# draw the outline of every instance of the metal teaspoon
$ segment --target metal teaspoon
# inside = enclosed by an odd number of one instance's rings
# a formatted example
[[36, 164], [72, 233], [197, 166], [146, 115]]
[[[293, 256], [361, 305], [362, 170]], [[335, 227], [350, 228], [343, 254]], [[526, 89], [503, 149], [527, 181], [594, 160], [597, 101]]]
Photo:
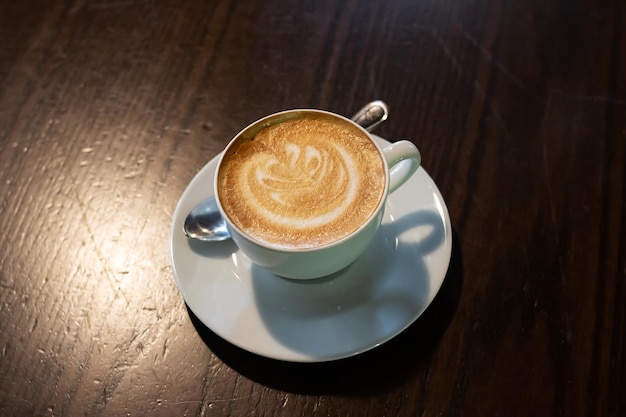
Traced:
[[[230, 238], [225, 222], [218, 210], [216, 201], [214, 196], [210, 196], [202, 201], [190, 211], [185, 220], [183, 228], [184, 232], [188, 238], [208, 242], [213, 242], [225, 240]], [[383, 102], [379, 100], [368, 103], [350, 119], [370, 132], [381, 123], [387, 119], [388, 115], [388, 106]]]

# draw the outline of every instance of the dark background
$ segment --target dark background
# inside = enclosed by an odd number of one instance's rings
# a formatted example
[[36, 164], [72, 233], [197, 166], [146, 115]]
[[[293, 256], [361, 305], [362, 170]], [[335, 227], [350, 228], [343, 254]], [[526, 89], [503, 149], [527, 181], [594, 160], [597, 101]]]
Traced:
[[[2, 0], [0, 10], [0, 416], [240, 416], [622, 416], [626, 414], [626, 248], [625, 244], [626, 14], [624, 0], [476, 0], [294, 1]], [[193, 317], [176, 289], [168, 257], [168, 232], [175, 205], [190, 180], [245, 125], [266, 114], [289, 108], [314, 107], [351, 115], [373, 98], [387, 101], [392, 116], [376, 133], [391, 140], [407, 137], [420, 147], [424, 167], [438, 185], [448, 206], [454, 231], [454, 252], [444, 285], [430, 309], [402, 335], [372, 352], [339, 362], [304, 365], [276, 362], [243, 352], [216, 337]]]

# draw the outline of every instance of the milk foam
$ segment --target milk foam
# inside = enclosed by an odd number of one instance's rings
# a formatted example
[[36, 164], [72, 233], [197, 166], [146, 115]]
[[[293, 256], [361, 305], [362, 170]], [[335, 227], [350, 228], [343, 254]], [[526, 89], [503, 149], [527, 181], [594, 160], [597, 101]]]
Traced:
[[354, 231], [373, 214], [383, 194], [385, 183], [383, 161], [378, 151], [365, 134], [346, 122], [337, 123], [334, 119], [316, 118], [308, 118], [287, 121], [267, 128], [258, 133], [253, 140], [241, 139], [225, 157], [218, 175], [220, 200], [229, 217], [241, 230], [259, 240], [275, 246], [294, 248], [317, 246], [332, 242]]

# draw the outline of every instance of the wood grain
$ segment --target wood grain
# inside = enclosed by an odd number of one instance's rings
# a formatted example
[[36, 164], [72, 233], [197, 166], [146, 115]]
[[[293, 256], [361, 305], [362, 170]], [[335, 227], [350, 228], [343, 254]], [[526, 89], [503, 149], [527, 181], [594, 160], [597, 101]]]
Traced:
[[[319, 2], [259, 1], [26, 0], [0, 3], [0, 416], [148, 415], [249, 416], [472, 416], [620, 416], [626, 414], [626, 228], [625, 223], [626, 149], [626, 11], [623, 1], [425, 1]], [[444, 285], [429, 311], [399, 337], [365, 354], [337, 362], [305, 365], [277, 362], [244, 352], [217, 337], [188, 311], [174, 283], [168, 257], [167, 237], [174, 208], [188, 182], [243, 126], [264, 115], [287, 108], [316, 107], [350, 115], [373, 98], [385, 100], [392, 116], [376, 133], [390, 139], [409, 138], [420, 147], [425, 167], [446, 199], [454, 231], [454, 253]]]

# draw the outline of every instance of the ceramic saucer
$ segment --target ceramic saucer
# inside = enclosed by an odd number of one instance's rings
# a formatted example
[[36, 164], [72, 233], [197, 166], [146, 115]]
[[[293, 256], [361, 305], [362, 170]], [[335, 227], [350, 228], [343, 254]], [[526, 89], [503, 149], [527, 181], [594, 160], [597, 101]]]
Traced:
[[[441, 286], [448, 268], [452, 246], [450, 219], [444, 200], [430, 177], [422, 167], [401, 187], [388, 197], [383, 222], [374, 241], [360, 258], [344, 270], [331, 276], [315, 280], [295, 281], [278, 277], [251, 263], [232, 242], [205, 243], [188, 240], [183, 231], [183, 223], [187, 214], [197, 203], [211, 194], [217, 161], [217, 156], [200, 170], [183, 193], [174, 213], [169, 242], [173, 273], [178, 288], [188, 306], [201, 322], [226, 341], [253, 353], [274, 359], [297, 362], [319, 362], [349, 357], [373, 348], [396, 336], [416, 320], [430, 304]], [[390, 143], [375, 136], [382, 148]]]

